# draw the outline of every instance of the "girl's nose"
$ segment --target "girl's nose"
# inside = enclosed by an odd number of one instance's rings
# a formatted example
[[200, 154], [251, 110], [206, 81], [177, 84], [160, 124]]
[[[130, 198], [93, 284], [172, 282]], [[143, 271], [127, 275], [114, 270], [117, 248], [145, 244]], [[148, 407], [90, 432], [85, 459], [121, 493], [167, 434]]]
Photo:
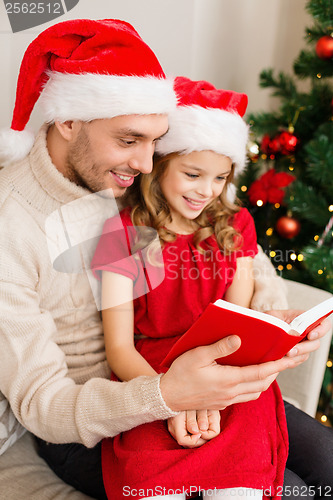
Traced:
[[202, 197], [207, 198], [211, 197], [213, 191], [211, 182], [202, 182], [198, 187], [197, 191]]

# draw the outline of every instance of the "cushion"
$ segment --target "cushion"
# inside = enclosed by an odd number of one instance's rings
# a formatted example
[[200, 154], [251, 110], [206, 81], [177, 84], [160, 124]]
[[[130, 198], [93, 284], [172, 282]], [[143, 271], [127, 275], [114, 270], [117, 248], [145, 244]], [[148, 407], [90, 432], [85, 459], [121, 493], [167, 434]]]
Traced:
[[4, 455], [0, 456], [0, 482], [1, 498], [8, 500], [15, 500], [19, 499], [32, 500], [93, 500], [89, 496], [77, 491], [57, 477], [44, 461], [38, 455], [36, 451], [34, 437], [27, 431], [15, 444], [8, 449]]
[[0, 456], [24, 434], [25, 430], [21, 425], [16, 419], [11, 409], [7, 400], [0, 391]]

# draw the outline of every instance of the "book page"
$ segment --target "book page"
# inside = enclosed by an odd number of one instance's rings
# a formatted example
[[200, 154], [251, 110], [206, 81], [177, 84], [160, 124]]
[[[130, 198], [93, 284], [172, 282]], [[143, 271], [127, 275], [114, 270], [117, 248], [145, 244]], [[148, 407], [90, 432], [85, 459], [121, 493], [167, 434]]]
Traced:
[[219, 299], [213, 304], [224, 309], [227, 309], [232, 311], [237, 312], [246, 316], [253, 317], [265, 322], [272, 324], [279, 327], [288, 333], [291, 328], [291, 325], [280, 319], [274, 316], [258, 311], [247, 308]]
[[307, 328], [318, 320], [324, 317], [333, 312], [333, 297], [332, 297], [296, 317], [290, 324], [290, 328], [295, 329], [298, 333], [302, 334]]

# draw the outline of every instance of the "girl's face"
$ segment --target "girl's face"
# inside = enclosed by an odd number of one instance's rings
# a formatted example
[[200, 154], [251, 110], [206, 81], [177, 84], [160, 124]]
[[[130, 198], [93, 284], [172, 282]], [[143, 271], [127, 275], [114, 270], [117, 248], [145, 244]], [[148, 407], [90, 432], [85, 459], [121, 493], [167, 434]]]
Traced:
[[227, 178], [231, 171], [232, 163], [230, 158], [211, 151], [201, 151], [192, 153], [185, 155], [178, 155], [170, 160], [165, 172], [160, 183], [162, 192], [169, 206], [172, 219], [172, 223], [168, 225], [168, 228], [175, 232], [187, 232], [191, 227], [193, 231], [193, 223], [188, 223], [198, 217], [205, 208], [216, 198], [221, 194]]

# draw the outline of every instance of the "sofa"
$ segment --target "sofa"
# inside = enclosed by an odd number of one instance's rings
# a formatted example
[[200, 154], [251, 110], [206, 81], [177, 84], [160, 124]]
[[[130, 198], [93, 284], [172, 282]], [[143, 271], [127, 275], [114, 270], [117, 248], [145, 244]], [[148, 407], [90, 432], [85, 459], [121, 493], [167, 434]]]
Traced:
[[[23, 436], [0, 457], [0, 498], [8, 500], [87, 500], [91, 498], [73, 489], [61, 481], [38, 456], [35, 450], [33, 438], [27, 431]], [[332, 331], [322, 340], [320, 349], [310, 355], [309, 361], [294, 369], [286, 371], [279, 375], [278, 380], [284, 398], [314, 417], [316, 411], [332, 335]], [[330, 293], [302, 284], [285, 280], [287, 288], [289, 307], [297, 309], [307, 309], [330, 297]]]

